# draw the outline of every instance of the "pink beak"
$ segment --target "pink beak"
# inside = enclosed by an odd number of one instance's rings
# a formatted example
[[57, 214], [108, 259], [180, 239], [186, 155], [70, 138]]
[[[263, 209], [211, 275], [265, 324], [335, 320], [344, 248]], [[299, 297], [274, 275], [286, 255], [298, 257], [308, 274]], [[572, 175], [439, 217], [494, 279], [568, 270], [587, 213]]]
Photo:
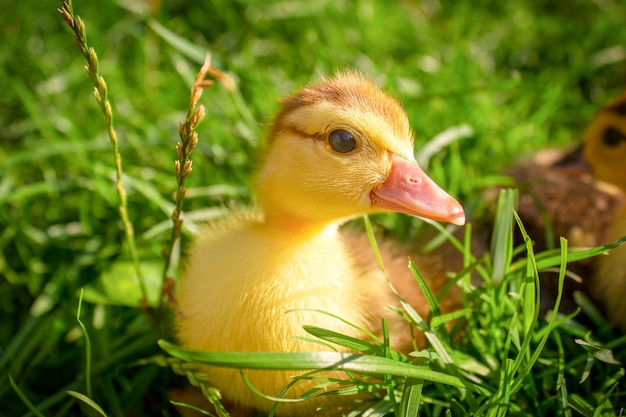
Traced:
[[370, 196], [373, 207], [407, 214], [439, 221], [448, 222], [462, 226], [465, 222], [465, 214], [461, 204], [435, 184], [423, 171], [416, 162], [392, 155], [392, 168], [387, 180], [378, 188], [371, 191]]

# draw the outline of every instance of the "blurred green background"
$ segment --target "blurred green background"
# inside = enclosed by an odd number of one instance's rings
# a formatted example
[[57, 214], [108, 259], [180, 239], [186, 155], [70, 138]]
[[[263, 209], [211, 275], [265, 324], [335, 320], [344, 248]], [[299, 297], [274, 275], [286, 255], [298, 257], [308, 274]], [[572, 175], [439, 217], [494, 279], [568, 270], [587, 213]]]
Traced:
[[[185, 119], [191, 84], [206, 52], [211, 52], [214, 64], [237, 80], [237, 90], [233, 94], [218, 84], [201, 99], [209, 114], [199, 128], [200, 142], [195, 153], [186, 207], [199, 220], [221, 215], [224, 207], [251, 203], [250, 179], [267, 120], [278, 107], [277, 97], [341, 68], [356, 68], [370, 75], [405, 105], [419, 146], [450, 127], [468, 125], [473, 133], [439, 152], [430, 160], [430, 175], [467, 205], [480, 205], [479, 190], [493, 182], [500, 169], [538, 148], [570, 145], [600, 105], [621, 93], [626, 85], [626, 2], [616, 0], [440, 1], [379, 0], [287, 1], [217, 0], [199, 2], [184, 0], [74, 1], [74, 11], [85, 20], [88, 40], [99, 55], [100, 70], [108, 83], [123, 160], [130, 216], [135, 228], [143, 270], [153, 298], [159, 289], [162, 264], [161, 249], [169, 236], [169, 218], [175, 184], [173, 169], [179, 122]], [[60, 1], [8, 0], [0, 4], [0, 69], [0, 210], [0, 415], [21, 415], [28, 412], [9, 383], [9, 373], [22, 392], [47, 415], [79, 415], [81, 408], [65, 391], [83, 388], [85, 340], [75, 319], [80, 289], [85, 290], [82, 318], [92, 339], [95, 398], [111, 415], [174, 415], [162, 393], [177, 382], [167, 369], [140, 365], [140, 360], [159, 352], [154, 341], [168, 333], [143, 313], [117, 209], [113, 156], [82, 57], [73, 43], [71, 33], [56, 10]], [[414, 221], [382, 216], [380, 222], [405, 237]]]

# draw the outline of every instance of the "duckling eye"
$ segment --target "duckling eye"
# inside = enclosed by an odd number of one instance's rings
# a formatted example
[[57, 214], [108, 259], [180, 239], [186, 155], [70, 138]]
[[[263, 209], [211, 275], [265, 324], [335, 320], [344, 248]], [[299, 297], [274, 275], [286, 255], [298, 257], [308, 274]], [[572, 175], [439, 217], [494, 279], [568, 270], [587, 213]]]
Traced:
[[608, 146], [613, 147], [618, 145], [620, 141], [625, 139], [625, 137], [617, 128], [613, 127], [608, 127], [603, 133], [602, 138], [604, 143]]
[[336, 130], [331, 132], [328, 138], [328, 143], [331, 148], [335, 151], [339, 153], [347, 153], [355, 149], [357, 145], [357, 141], [352, 134], [344, 130]]

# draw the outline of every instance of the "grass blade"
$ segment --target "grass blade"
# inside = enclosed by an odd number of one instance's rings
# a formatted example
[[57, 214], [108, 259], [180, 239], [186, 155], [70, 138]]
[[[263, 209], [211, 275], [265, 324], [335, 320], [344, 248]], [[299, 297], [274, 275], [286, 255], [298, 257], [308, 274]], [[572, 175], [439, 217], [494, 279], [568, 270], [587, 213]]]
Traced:
[[491, 258], [493, 261], [491, 280], [494, 285], [499, 286], [507, 272], [512, 258], [513, 248], [513, 240], [512, 229], [514, 212], [517, 202], [517, 190], [511, 189], [500, 190], [498, 202], [498, 207], [495, 218], [493, 236], [491, 246]]
[[182, 37], [153, 19], [149, 19], [147, 23], [149, 28], [153, 30], [156, 34], [172, 47], [195, 62], [201, 64], [205, 59], [207, 52], [205, 49], [198, 47], [196, 43], [192, 42], [187, 39]]
[[85, 339], [85, 373], [86, 391], [88, 397], [92, 397], [91, 376], [91, 342], [86, 328], [82, 322], [80, 318], [83, 296], [83, 291], [81, 288], [79, 299], [76, 315], [76, 319], [82, 331], [83, 335]]
[[476, 392], [485, 393], [489, 391], [476, 385], [463, 381], [458, 377], [452, 376], [436, 371], [424, 366], [417, 366], [380, 357], [333, 352], [280, 353], [270, 352], [217, 352], [195, 351], [182, 348], [161, 339], [158, 344], [169, 354], [179, 359], [217, 366], [251, 369], [282, 370], [310, 370], [314, 369], [335, 370], [341, 370], [382, 375], [388, 374], [403, 377], [412, 377], [461, 388], [468, 388]]
[[103, 417], [107, 417], [107, 415], [101, 407], [90, 398], [87, 396], [78, 392], [74, 391], [67, 391], [67, 395], [68, 394], [76, 398], [86, 404], [97, 412]]
[[424, 384], [423, 380], [412, 378], [408, 378], [405, 383], [399, 408], [398, 417], [407, 417], [419, 415], [420, 405]]
[[44, 417], [44, 414], [35, 407], [32, 403], [20, 389], [14, 381], [11, 375], [8, 375], [9, 380], [10, 384], [14, 391], [22, 401], [27, 408], [37, 417]]
[[363, 340], [348, 336], [329, 330], [313, 326], [306, 325], [302, 327], [306, 332], [314, 336], [337, 345], [344, 347], [352, 351], [355, 351], [367, 354], [383, 355], [385, 350], [384, 346], [377, 345]]

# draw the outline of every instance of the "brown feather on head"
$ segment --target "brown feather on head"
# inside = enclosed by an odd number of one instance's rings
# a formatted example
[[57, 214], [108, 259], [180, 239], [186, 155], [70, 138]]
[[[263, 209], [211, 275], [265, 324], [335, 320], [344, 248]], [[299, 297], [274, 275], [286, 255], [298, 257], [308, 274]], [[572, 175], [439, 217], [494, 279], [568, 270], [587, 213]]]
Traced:
[[270, 137], [274, 137], [284, 129], [290, 127], [290, 119], [300, 108], [324, 103], [328, 103], [338, 109], [348, 109], [353, 112], [359, 112], [363, 114], [370, 114], [380, 117], [389, 123], [396, 136], [412, 136], [407, 117], [401, 105], [394, 99], [385, 93], [365, 75], [355, 71], [338, 72], [334, 77], [324, 78], [319, 82], [310, 85], [298, 91], [295, 95], [289, 96], [281, 102], [281, 109], [275, 118], [270, 133]]

